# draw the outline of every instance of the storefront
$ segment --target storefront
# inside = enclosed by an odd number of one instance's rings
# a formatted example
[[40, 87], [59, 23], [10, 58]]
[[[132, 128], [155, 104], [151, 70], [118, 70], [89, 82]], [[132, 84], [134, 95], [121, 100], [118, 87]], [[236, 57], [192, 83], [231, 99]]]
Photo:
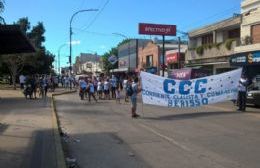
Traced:
[[234, 67], [243, 67], [243, 71], [249, 78], [253, 78], [257, 75], [260, 75], [260, 51], [254, 51], [252, 52], [248, 52], [236, 54], [230, 57], [230, 65]]
[[182, 49], [180, 53], [180, 59], [179, 56], [178, 50], [172, 50], [166, 51], [166, 64], [169, 70], [170, 69], [179, 69], [184, 67], [185, 55], [185, 53], [183, 49]]

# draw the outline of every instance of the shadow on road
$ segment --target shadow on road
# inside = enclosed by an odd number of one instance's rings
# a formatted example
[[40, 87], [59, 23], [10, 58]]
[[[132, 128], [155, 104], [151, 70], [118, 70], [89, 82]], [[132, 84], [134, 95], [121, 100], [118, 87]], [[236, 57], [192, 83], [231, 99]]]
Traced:
[[166, 120], [164, 121], [171, 120], [179, 120], [192, 119], [196, 118], [207, 117], [223, 115], [238, 115], [242, 113], [239, 112], [230, 111], [226, 112], [196, 112], [192, 113], [178, 114], [169, 115], [157, 117], [142, 117], [143, 119], [154, 120]]
[[75, 134], [70, 134], [67, 136], [62, 138], [63, 143], [63, 147], [65, 152], [66, 157], [71, 158], [75, 158], [77, 163], [80, 167], [97, 168], [113, 168], [117, 167], [132, 168], [146, 168], [151, 167], [148, 163], [143, 160], [140, 156], [135, 153], [133, 149], [119, 137], [116, 133], [112, 132], [101, 132], [99, 133]]

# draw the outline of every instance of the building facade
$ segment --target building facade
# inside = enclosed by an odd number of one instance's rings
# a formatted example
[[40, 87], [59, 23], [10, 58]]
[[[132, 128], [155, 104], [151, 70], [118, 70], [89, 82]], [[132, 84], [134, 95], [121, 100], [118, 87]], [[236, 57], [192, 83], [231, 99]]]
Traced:
[[235, 47], [234, 52], [235, 52], [233, 56], [231, 57], [230, 62], [231, 65], [237, 67], [243, 67], [244, 71], [248, 76], [248, 77], [252, 78], [257, 75], [260, 75], [260, 0], [244, 0], [241, 4], [241, 15], [242, 19], [241, 28], [241, 45]]
[[102, 72], [102, 63], [101, 58], [100, 56], [96, 54], [86, 53], [81, 53], [80, 56], [76, 57], [76, 61], [73, 67], [74, 67], [73, 70], [74, 74], [90, 74], [97, 75]]
[[260, 74], [260, 0], [243, 0], [241, 3], [241, 14], [236, 14], [231, 18], [221, 21], [217, 23], [206, 26], [193, 31], [189, 32], [189, 49], [186, 53], [186, 61], [185, 59], [186, 66], [203, 68], [209, 70], [214, 74], [216, 74], [240, 67], [243, 67], [243, 71], [251, 78], [252, 78], [256, 75]]
[[139, 53], [138, 48], [143, 46], [149, 42], [151, 40], [139, 39], [132, 39], [127, 42], [123, 44], [118, 47], [118, 69], [112, 71], [115, 72], [127, 72], [127, 71], [131, 72], [135, 72], [138, 66], [138, 57]]
[[228, 19], [194, 30], [188, 33], [189, 35], [189, 48], [186, 53], [185, 62], [187, 67], [194, 67], [204, 69], [208, 71], [212, 74], [216, 74], [224, 72], [233, 69], [230, 65], [229, 61], [230, 57], [234, 52], [235, 47], [239, 45], [240, 41], [240, 33], [241, 17], [238, 13], [232, 17]]
[[[161, 71], [163, 63], [165, 65], [167, 64], [166, 59], [167, 61], [167, 51], [171, 50], [175, 50], [175, 52], [178, 48], [178, 46], [177, 42], [167, 43], [165, 45], [165, 57], [163, 61], [162, 50], [162, 43], [160, 42], [154, 42], [152, 41], [148, 43], [143, 47], [139, 47], [139, 53], [138, 57], [139, 61], [138, 68], [140, 70], [145, 70], [145, 71], [160, 75], [162, 74]], [[185, 44], [183, 44], [180, 46], [182, 51], [186, 50], [187, 49], [187, 45]], [[170, 57], [170, 52], [169, 55], [168, 57]]]

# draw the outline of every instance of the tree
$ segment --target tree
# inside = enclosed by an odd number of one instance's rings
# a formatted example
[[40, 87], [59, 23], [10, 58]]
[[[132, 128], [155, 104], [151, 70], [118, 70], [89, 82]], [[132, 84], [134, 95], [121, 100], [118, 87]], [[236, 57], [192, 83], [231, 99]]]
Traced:
[[43, 42], [45, 42], [45, 38], [44, 36], [45, 30], [44, 26], [42, 22], [38, 22], [38, 24], [31, 29], [33, 30], [29, 33], [28, 34], [29, 39], [30, 39], [35, 46], [35, 47], [39, 49], [43, 47], [42, 46]]
[[22, 31], [26, 36], [28, 32], [28, 31], [30, 28], [30, 23], [28, 19], [28, 17], [23, 17], [25, 18], [21, 18], [15, 23], [18, 25], [19, 25]]
[[14, 89], [16, 89], [16, 80], [17, 74], [19, 74], [22, 70], [25, 64], [31, 62], [31, 60], [28, 55], [22, 54], [18, 54], [20, 55], [15, 54], [11, 54], [7, 55], [4, 55], [0, 57], [7, 66], [9, 70], [9, 72], [12, 78], [13, 88]]
[[0, 24], [3, 23], [5, 23], [4, 19], [1, 15], [1, 14], [4, 10], [5, 6], [4, 8], [4, 0], [0, 0]]
[[[32, 28], [31, 32], [30, 29], [30, 23], [27, 17], [19, 19], [16, 23], [16, 24], [20, 25], [21, 29], [25, 35], [26, 35], [36, 48], [36, 52], [32, 54], [18, 54], [6, 55], [1, 57], [2, 63], [6, 65], [12, 78], [13, 84], [14, 89], [16, 89], [16, 80], [17, 76], [21, 73], [28, 74], [48, 74], [52, 72], [52, 64], [54, 60], [54, 55], [48, 51], [47, 51], [43, 45], [45, 38], [44, 36], [45, 30], [44, 26], [42, 22], [38, 22], [38, 24]], [[5, 72], [3, 70], [0, 70], [1, 72]]]

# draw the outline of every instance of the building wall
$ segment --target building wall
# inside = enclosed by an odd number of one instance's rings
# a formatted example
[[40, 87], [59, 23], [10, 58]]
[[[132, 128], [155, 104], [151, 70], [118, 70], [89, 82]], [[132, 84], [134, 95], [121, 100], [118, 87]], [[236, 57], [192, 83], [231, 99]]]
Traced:
[[241, 31], [241, 36], [242, 40], [245, 39], [246, 36], [251, 36], [251, 26], [256, 24], [260, 24], [260, 0], [244, 0], [241, 5], [242, 18]]
[[216, 43], [224, 42], [224, 32], [220, 31], [216, 32]]
[[139, 63], [138, 67], [139, 69], [144, 68], [146, 68], [142, 65], [145, 64], [146, 64], [146, 56], [148, 56], [152, 55], [153, 59], [152, 57], [153, 62], [152, 63], [154, 67], [158, 67], [159, 65], [159, 59], [160, 51], [158, 46], [152, 42], [150, 42], [144, 47], [140, 47], [139, 50], [139, 56], [138, 54]]

